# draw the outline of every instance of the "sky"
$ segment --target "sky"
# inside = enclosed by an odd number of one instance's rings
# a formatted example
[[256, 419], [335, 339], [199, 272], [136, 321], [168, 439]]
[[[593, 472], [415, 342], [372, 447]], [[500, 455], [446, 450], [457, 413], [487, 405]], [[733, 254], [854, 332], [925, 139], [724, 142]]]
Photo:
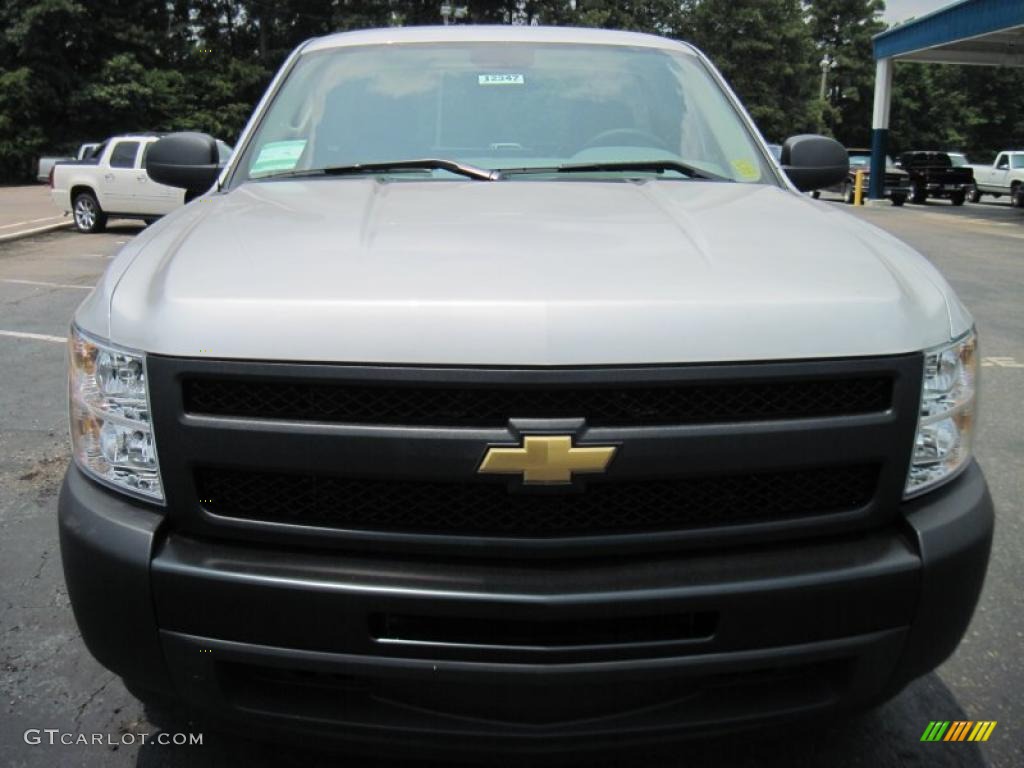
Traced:
[[890, 24], [907, 20], [912, 17], [919, 17], [938, 9], [953, 4], [954, 0], [886, 0], [887, 9], [883, 16], [884, 20]]

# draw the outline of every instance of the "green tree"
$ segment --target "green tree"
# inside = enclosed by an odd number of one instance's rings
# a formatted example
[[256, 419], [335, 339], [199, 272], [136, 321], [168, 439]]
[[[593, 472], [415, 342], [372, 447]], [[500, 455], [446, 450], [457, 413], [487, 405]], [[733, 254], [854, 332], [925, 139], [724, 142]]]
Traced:
[[582, 26], [639, 31], [671, 37], [680, 37], [685, 34], [689, 5], [678, 0], [580, 0], [576, 5], [575, 19], [567, 23]]
[[79, 125], [88, 125], [91, 135], [98, 138], [116, 132], [150, 130], [164, 121], [168, 113], [180, 106], [183, 81], [181, 74], [167, 70], [143, 67], [134, 53], [120, 53], [105, 61], [96, 75], [72, 93], [68, 104]]
[[890, 132], [893, 152], [912, 149], [962, 150], [977, 162], [989, 162], [998, 151], [1019, 145], [1024, 117], [1024, 69], [949, 65], [925, 65], [906, 62], [897, 64], [894, 73]]
[[780, 141], [789, 135], [815, 129], [817, 120], [812, 99], [816, 80], [813, 65], [813, 45], [799, 0], [699, 0], [688, 14], [690, 37], [716, 64], [730, 83], [765, 136], [772, 140]]
[[952, 68], [912, 63], [897, 63], [894, 71], [890, 126], [891, 141], [890, 146], [892, 154], [913, 149], [949, 149], [961, 147], [966, 141], [963, 119], [967, 105], [966, 95], [959, 88], [959, 79], [959, 72]]
[[869, 145], [873, 102], [875, 63], [873, 57], [872, 37], [886, 28], [881, 16], [885, 9], [884, 0], [812, 0], [808, 6], [810, 28], [816, 47], [814, 57], [815, 63], [825, 57], [836, 64], [828, 73], [827, 103], [829, 107], [826, 111], [832, 133], [845, 144], [855, 146]]
[[[303, 40], [336, 31], [393, 25], [439, 24], [441, 0], [103, 0], [4, 0], [0, 5], [0, 182], [30, 179], [39, 153], [72, 151], [78, 143], [129, 130], [201, 129], [233, 142], [271, 78], [291, 50]], [[826, 128], [847, 144], [868, 143], [874, 83], [871, 37], [883, 29], [880, 0], [455, 0], [469, 9], [465, 22], [591, 26], [642, 31], [688, 40], [705, 50], [731, 83], [766, 136], [776, 140], [798, 132]], [[1019, 144], [1024, 111], [1024, 70], [898, 64], [895, 71], [892, 129], [893, 149], [916, 147], [964, 148], [980, 160], [1011, 144]], [[819, 61], [826, 54], [834, 60], [827, 105], [818, 100]]]
[[32, 176], [31, 162], [33, 157], [42, 151], [47, 142], [47, 136], [42, 125], [32, 119], [37, 114], [36, 105], [37, 94], [35, 90], [31, 71], [26, 66], [15, 69], [0, 69], [0, 181], [26, 180]]
[[[6, 0], [0, 6], [0, 182], [31, 179], [36, 156], [48, 151], [69, 152], [82, 140], [101, 137], [113, 123], [86, 94], [99, 97], [119, 109], [122, 116], [130, 116], [133, 106], [151, 110], [167, 98], [152, 73], [169, 57], [173, 41], [167, 37], [167, 6], [147, 0], [110, 0], [101, 4], [60, 0]], [[132, 127], [148, 120], [146, 112], [131, 120]]]
[[959, 128], [965, 137], [965, 142], [961, 146], [971, 154], [972, 160], [983, 162], [993, 160], [996, 153], [1002, 150], [1020, 148], [1024, 143], [1024, 68], [1000, 68], [957, 66], [960, 91], [965, 97], [964, 107], [961, 113], [956, 115], [959, 119]]
[[67, 105], [74, 90], [76, 73], [81, 71], [82, 49], [88, 47], [90, 38], [87, 14], [81, 5], [70, 0], [48, 0], [44, 2], [24, 0], [6, 0], [0, 7], [0, 181], [31, 178], [34, 158], [46, 149], [66, 145], [72, 127]]

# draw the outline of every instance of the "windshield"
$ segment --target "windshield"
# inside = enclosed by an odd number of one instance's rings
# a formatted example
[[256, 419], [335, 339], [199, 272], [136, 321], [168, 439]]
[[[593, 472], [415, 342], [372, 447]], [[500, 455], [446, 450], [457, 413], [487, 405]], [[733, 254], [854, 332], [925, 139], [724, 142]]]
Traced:
[[225, 142], [217, 138], [216, 143], [218, 154], [218, 163], [222, 166], [226, 165], [230, 160], [233, 153], [233, 148]]
[[[345, 47], [302, 55], [289, 73], [240, 158], [231, 183], [361, 164], [390, 163], [429, 158], [449, 160], [489, 170], [509, 170], [505, 176], [568, 165], [634, 164], [634, 168], [595, 168], [593, 176], [621, 179], [624, 174], [637, 175], [635, 163], [661, 163], [648, 172], [678, 179], [702, 177], [673, 169], [672, 164], [736, 182], [779, 183], [740, 116], [697, 57], [686, 52], [622, 46], [539, 43], [436, 43]], [[394, 168], [395, 176], [444, 179], [461, 178], [442, 168]]]

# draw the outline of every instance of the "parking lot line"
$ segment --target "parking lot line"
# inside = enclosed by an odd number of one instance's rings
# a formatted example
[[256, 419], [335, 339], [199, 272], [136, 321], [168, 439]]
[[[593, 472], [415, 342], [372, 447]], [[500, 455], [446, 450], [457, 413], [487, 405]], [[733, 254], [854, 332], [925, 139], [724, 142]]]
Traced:
[[4, 336], [16, 338], [45, 341], [56, 343], [67, 343], [67, 338], [65, 337], [27, 332], [12, 331], [0, 330], [0, 336]]
[[35, 234], [39, 234], [71, 226], [71, 220], [55, 220], [50, 223], [24, 230], [17, 230], [10, 232], [0, 233], [0, 242], [5, 242], [20, 239]]
[[21, 279], [0, 279], [0, 282], [13, 284], [30, 285], [47, 287], [76, 289], [91, 290], [93, 286], [83, 285], [69, 284], [40, 281]]
[[21, 226], [27, 224], [31, 224], [45, 221], [56, 220], [63, 218], [62, 216], [51, 216], [49, 217], [37, 218], [35, 219], [22, 221], [9, 224], [0, 225], [0, 229], [3, 229]]
[[955, 216], [939, 213], [924, 212], [918, 214], [921, 218], [952, 225], [958, 225], [985, 230], [996, 236], [1018, 239], [1024, 239], [1024, 234], [993, 229], [995, 227], [1012, 227], [1016, 228], [1020, 226], [1019, 222], [1013, 221], [1001, 221], [969, 216]]
[[994, 221], [973, 216], [961, 215], [953, 216], [949, 214], [930, 212], [922, 212], [920, 215], [925, 218], [951, 223], [966, 223], [982, 225], [1003, 225], [1009, 222]]
[[1024, 363], [1018, 362], [1013, 356], [991, 356], [982, 358], [981, 367], [995, 367], [1015, 369], [1024, 369]]

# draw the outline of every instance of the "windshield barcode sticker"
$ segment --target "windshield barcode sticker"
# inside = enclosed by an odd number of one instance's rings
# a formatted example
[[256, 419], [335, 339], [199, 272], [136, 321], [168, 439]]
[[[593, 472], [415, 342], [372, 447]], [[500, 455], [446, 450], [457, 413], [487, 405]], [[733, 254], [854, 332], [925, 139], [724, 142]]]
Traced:
[[525, 81], [523, 74], [480, 74], [478, 77], [478, 84], [482, 86], [487, 85], [523, 85]]

